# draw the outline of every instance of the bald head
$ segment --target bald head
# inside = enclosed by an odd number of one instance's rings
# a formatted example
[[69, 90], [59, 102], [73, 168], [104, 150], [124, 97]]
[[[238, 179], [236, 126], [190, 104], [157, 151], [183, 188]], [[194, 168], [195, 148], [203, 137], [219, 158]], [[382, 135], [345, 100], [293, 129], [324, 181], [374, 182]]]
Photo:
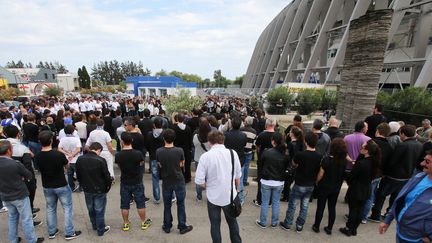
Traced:
[[331, 117], [333, 118], [330, 118], [328, 123], [329, 125], [329, 127], [339, 127], [339, 121], [335, 118]]

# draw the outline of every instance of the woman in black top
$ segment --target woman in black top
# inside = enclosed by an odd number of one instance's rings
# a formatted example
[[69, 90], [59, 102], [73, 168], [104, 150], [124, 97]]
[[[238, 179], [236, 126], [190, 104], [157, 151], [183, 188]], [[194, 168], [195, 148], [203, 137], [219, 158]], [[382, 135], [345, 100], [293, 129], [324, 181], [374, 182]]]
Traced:
[[[292, 160], [297, 152], [300, 152], [305, 150], [303, 131], [301, 127], [293, 126], [290, 129], [289, 136], [290, 138], [288, 143], [287, 144], [288, 152], [291, 159]], [[290, 188], [294, 180], [294, 176], [292, 175], [287, 175], [285, 179], [284, 187], [281, 200], [282, 201], [288, 202], [291, 189]]]
[[261, 206], [260, 219], [255, 221], [260, 228], [265, 228], [266, 226], [267, 217], [270, 200], [272, 200], [271, 207], [272, 205], [272, 213], [271, 226], [276, 227], [279, 220], [280, 200], [279, 200], [285, 177], [285, 171], [289, 162], [289, 158], [286, 154], [286, 147], [283, 136], [279, 133], [274, 133], [271, 139], [271, 141], [273, 148], [267, 149], [263, 152], [261, 158], [263, 166], [262, 170], [261, 181], [262, 202]]
[[380, 171], [381, 152], [379, 147], [373, 140], [369, 140], [367, 143], [363, 144], [360, 152], [364, 157], [363, 159], [357, 160], [347, 180], [349, 186], [347, 194], [348, 199], [349, 211], [348, 220], [345, 227], [340, 229], [340, 231], [347, 236], [353, 236], [357, 235], [357, 229], [361, 222], [364, 206], [371, 193], [371, 184], [372, 178], [376, 178]]
[[86, 126], [87, 134], [87, 138], [88, 138], [90, 134], [94, 129], [95, 131], [97, 127], [96, 123], [97, 119], [96, 115], [92, 114], [91, 113], [88, 117], [88, 124]]
[[346, 159], [347, 153], [347, 148], [343, 138], [336, 138], [331, 142], [330, 149], [330, 154], [323, 158], [317, 180], [316, 194], [317, 196], [317, 208], [315, 216], [315, 222], [312, 227], [314, 232], [319, 233], [320, 224], [321, 222], [326, 204], [328, 201], [328, 225], [323, 229], [327, 234], [331, 234], [333, 225], [335, 221], [337, 199], [343, 182], [345, 169], [347, 161]]

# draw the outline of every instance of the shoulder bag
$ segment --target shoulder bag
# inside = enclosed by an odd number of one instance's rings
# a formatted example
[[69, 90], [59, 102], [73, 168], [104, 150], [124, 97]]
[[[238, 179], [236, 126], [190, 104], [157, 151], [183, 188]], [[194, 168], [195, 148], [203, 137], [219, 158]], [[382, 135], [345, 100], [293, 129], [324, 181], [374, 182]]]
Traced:
[[234, 172], [234, 159], [233, 150], [230, 149], [231, 158], [232, 166], [231, 188], [230, 204], [228, 206], [229, 212], [231, 216], [235, 218], [239, 216], [241, 214], [242, 208], [239, 196], [239, 194], [238, 193], [234, 199], [233, 198], [233, 190]]

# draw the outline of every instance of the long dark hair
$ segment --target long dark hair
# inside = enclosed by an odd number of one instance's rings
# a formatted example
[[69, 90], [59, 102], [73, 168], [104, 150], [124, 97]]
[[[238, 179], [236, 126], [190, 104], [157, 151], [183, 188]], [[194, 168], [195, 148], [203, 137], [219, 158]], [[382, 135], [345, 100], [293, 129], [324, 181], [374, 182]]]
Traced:
[[202, 143], [204, 143], [208, 141], [207, 136], [208, 138], [208, 134], [211, 130], [211, 128], [207, 119], [203, 117], [201, 119], [200, 117], [198, 132], [197, 137], [198, 135], [198, 140]]
[[283, 135], [280, 133], [274, 133], [272, 136], [271, 140], [274, 142], [274, 145], [273, 145], [276, 150], [283, 154], [287, 153], [286, 152], [287, 147], [286, 146]]
[[330, 155], [333, 156], [333, 157], [335, 161], [338, 165], [344, 166], [346, 165], [347, 147], [345, 141], [341, 138], [336, 138], [332, 140], [330, 146]]
[[380, 171], [381, 165], [381, 150], [379, 146], [372, 140], [369, 140], [366, 144], [364, 148], [365, 149], [368, 151], [369, 157], [369, 158], [372, 162], [371, 168], [372, 178], [376, 178], [377, 177], [381, 174], [381, 169]]

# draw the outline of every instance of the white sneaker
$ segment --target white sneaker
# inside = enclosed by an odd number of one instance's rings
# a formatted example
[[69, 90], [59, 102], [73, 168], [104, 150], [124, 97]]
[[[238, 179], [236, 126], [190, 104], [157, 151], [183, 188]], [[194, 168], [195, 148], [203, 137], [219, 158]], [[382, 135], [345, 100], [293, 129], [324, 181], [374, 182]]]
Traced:
[[7, 207], [3, 207], [0, 209], [0, 213], [4, 213], [9, 211], [8, 210]]
[[172, 199], [172, 203], [176, 202], [177, 200], [177, 198], [175, 197], [173, 198]]

